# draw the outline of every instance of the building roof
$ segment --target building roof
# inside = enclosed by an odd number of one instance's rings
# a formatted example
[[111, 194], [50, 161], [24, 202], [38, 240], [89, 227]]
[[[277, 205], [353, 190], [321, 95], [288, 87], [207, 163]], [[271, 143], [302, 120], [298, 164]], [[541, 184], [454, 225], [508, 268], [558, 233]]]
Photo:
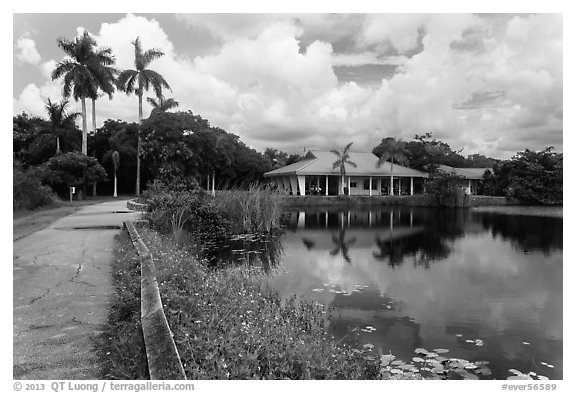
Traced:
[[[306, 156], [302, 161], [265, 173], [265, 176], [309, 175], [340, 175], [339, 168], [334, 169], [333, 165], [337, 158], [334, 153], [327, 151], [318, 151], [314, 150], [308, 152]], [[391, 172], [391, 166], [390, 162], [384, 163], [380, 168], [376, 168], [378, 157], [372, 153], [358, 152], [349, 152], [350, 161], [356, 163], [358, 167], [354, 167], [349, 164], [345, 165], [347, 175], [354, 176], [390, 176]], [[394, 176], [403, 177], [428, 177], [427, 173], [409, 168], [395, 163], [393, 166], [393, 172]]]
[[466, 179], [482, 179], [484, 174], [487, 170], [492, 172], [492, 168], [457, 168], [445, 165], [440, 165], [438, 170], [454, 175], [460, 176]]

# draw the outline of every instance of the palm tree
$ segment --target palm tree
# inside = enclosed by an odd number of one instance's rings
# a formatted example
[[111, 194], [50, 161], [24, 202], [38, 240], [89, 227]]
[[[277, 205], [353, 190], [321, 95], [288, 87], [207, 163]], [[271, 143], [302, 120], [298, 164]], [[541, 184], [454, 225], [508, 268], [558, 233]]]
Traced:
[[385, 162], [390, 161], [391, 167], [390, 186], [389, 195], [394, 195], [393, 182], [394, 160], [399, 164], [405, 165], [408, 161], [406, 154], [406, 145], [404, 141], [398, 140], [398, 141], [391, 137], [383, 139], [381, 146], [381, 153], [377, 162], [376, 167], [380, 168]]
[[[164, 53], [156, 49], [151, 49], [143, 53], [139, 37], [137, 37], [133, 44], [135, 48], [135, 59], [134, 61], [135, 69], [123, 70], [118, 77], [117, 84], [120, 89], [129, 95], [134, 92], [138, 96], [139, 104], [139, 125], [142, 121], [142, 99], [144, 91], [152, 87], [155, 92], [157, 97], [162, 97], [162, 88], [166, 88], [171, 90], [169, 85], [163, 77], [163, 76], [156, 72], [147, 68], [153, 60], [162, 57]], [[136, 197], [140, 195], [140, 161], [141, 145], [140, 126], [138, 130], [137, 155]]]
[[165, 112], [171, 109], [178, 107], [179, 103], [172, 98], [166, 98], [162, 96], [156, 99], [148, 97], [147, 96], [147, 100], [152, 107], [151, 115], [157, 111]]
[[114, 190], [113, 197], [116, 198], [117, 196], [117, 170], [119, 166], [120, 157], [119, 152], [115, 150], [112, 154], [112, 158], [114, 166]]
[[[339, 190], [339, 195], [343, 195], [343, 191], [345, 183], [346, 171], [345, 164], [349, 164], [355, 168], [357, 167], [356, 162], [350, 161], [349, 156], [349, 150], [353, 142], [352, 142], [345, 146], [343, 150], [341, 151], [334, 149], [330, 151], [335, 154], [338, 158], [333, 164], [333, 169], [339, 168], [341, 176], [341, 182], [342, 186]], [[348, 192], [349, 195], [349, 189]]]
[[[93, 49], [88, 62], [88, 67], [95, 77], [97, 84], [97, 88], [107, 95], [111, 100], [115, 89], [116, 76], [118, 72], [113, 66], [115, 64], [115, 60], [111, 50], [108, 46], [97, 50]], [[95, 102], [98, 97], [98, 91], [96, 91], [90, 97], [92, 101], [92, 128], [95, 133], [96, 127], [96, 115]]]
[[80, 147], [76, 140], [78, 131], [75, 121], [81, 114], [76, 112], [72, 113], [67, 113], [68, 100], [63, 100], [59, 103], [52, 102], [50, 99], [47, 99], [45, 107], [49, 119], [46, 126], [42, 128], [30, 147], [30, 151], [35, 155], [42, 156], [47, 148], [55, 146], [55, 151], [56, 155], [61, 154], [61, 140], [67, 151], [72, 151]]
[[83, 35], [76, 37], [73, 41], [62, 38], [57, 41], [59, 47], [64, 51], [67, 56], [57, 64], [51, 75], [52, 81], [63, 77], [63, 95], [65, 99], [72, 95], [76, 101], [80, 100], [82, 105], [82, 153], [87, 155], [87, 137], [86, 98], [96, 96], [98, 88], [98, 81], [91, 68], [93, 52], [96, 42], [85, 30]]

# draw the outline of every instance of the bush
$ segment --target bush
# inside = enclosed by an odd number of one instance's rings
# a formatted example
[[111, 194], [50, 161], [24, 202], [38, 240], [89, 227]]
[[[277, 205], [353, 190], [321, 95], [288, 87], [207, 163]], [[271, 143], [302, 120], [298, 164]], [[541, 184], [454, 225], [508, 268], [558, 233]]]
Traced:
[[430, 179], [426, 181], [425, 185], [427, 192], [433, 199], [436, 204], [445, 207], [457, 207], [468, 206], [469, 202], [469, 197], [465, 191], [465, 179], [459, 176], [442, 173], [437, 173]]
[[13, 166], [13, 210], [31, 210], [46, 206], [56, 205], [60, 204], [60, 201], [51, 188], [41, 184], [41, 179], [43, 175], [41, 170], [37, 168], [31, 169], [27, 171], [23, 171], [17, 166]]

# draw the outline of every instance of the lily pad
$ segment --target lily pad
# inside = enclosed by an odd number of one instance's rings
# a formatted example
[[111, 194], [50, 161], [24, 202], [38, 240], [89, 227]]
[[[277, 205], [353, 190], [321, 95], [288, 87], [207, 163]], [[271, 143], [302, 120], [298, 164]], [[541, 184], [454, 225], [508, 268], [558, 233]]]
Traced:
[[539, 375], [537, 376], [538, 380], [549, 380], [549, 378], [545, 376], [541, 375]]
[[414, 357], [411, 359], [415, 362], [424, 362], [425, 360], [419, 357]]
[[526, 375], [515, 375], [507, 378], [507, 380], [532, 380], [532, 378], [530, 376]]
[[447, 349], [433, 349], [433, 351], [439, 354], [442, 354], [447, 353], [450, 351]]
[[515, 369], [509, 369], [509, 372], [518, 376], [520, 375], [524, 375], [525, 374]]
[[389, 371], [393, 374], [402, 374], [403, 372], [402, 370], [398, 369], [393, 369]]
[[384, 362], [392, 362], [396, 357], [394, 355], [390, 354], [388, 355], [382, 355], [380, 358], [381, 361]]
[[416, 348], [414, 352], [418, 354], [423, 354], [425, 355], [429, 353], [426, 349], [422, 348]]
[[405, 364], [405, 362], [401, 360], [396, 360], [392, 362], [391, 363], [391, 364], [396, 366], [400, 365]]

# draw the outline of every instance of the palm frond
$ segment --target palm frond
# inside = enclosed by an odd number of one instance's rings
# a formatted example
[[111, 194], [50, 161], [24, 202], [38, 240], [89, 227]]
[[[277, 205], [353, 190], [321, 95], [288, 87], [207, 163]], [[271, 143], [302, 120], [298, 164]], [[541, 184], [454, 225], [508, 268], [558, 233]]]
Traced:
[[143, 69], [144, 68], [145, 68], [154, 60], [162, 57], [164, 54], [163, 52], [157, 49], [148, 49], [142, 56]]
[[122, 91], [126, 92], [127, 94], [131, 94], [134, 90], [134, 86], [138, 75], [138, 71], [130, 69], [129, 70], [125, 70], [120, 73], [117, 79], [116, 83], [118, 88]]

